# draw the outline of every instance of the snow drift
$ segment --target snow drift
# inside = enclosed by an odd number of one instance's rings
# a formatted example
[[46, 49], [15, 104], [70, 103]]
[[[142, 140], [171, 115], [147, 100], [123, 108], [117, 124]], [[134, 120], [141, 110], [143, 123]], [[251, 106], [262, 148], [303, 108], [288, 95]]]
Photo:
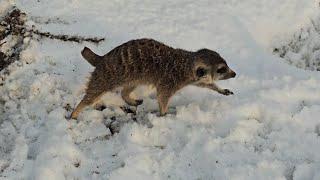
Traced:
[[[226, 1], [222, 0], [178, 1], [150, 1], [138, 0], [128, 1], [50, 0], [31, 1], [27, 0], [0, 1], [0, 12], [4, 14], [13, 4], [26, 13], [28, 18], [26, 25], [46, 32], [84, 36], [97, 36], [107, 38], [98, 46], [85, 42], [81, 44], [36, 37], [24, 39], [29, 45], [20, 53], [20, 60], [10, 65], [7, 69], [8, 74], [1, 74], [2, 78], [0, 89], [0, 128], [0, 177], [5, 179], [182, 179], [319, 179], [320, 157], [318, 151], [320, 147], [320, 77], [319, 73], [302, 70], [288, 64], [271, 53], [270, 49], [276, 46], [309, 22], [309, 17], [316, 17], [319, 11], [318, 2], [295, 0], [262, 0]], [[174, 47], [195, 50], [206, 47], [218, 51], [239, 76], [235, 79], [218, 82], [221, 86], [232, 89], [235, 95], [226, 97], [211, 91], [194, 87], [188, 87], [180, 91], [173, 99], [170, 106], [176, 108], [176, 112], [163, 117], [157, 117], [152, 111], [158, 109], [152, 90], [142, 88], [137, 90], [137, 95], [144, 97], [144, 104], [137, 109], [136, 122], [132, 120], [132, 115], [124, 113], [118, 106], [124, 103], [116, 93], [110, 93], [104, 98], [107, 108], [102, 111], [89, 108], [81, 114], [78, 121], [69, 121], [64, 118], [82, 97], [86, 80], [93, 68], [81, 57], [80, 52], [83, 46], [88, 46], [102, 55], [121, 43], [132, 38], [151, 37]], [[109, 127], [115, 124], [114, 118], [120, 127], [119, 133], [112, 134]]]

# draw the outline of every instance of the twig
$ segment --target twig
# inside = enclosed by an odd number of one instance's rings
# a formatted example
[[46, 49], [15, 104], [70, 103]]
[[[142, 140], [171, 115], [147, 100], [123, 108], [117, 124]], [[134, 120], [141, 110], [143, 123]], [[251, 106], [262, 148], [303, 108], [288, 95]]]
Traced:
[[30, 30], [31, 33], [36, 34], [40, 36], [46, 37], [52, 39], [56, 39], [64, 41], [71, 41], [75, 42], [80, 43], [84, 41], [95, 43], [100, 43], [100, 42], [105, 40], [105, 38], [100, 38], [96, 37], [90, 38], [78, 36], [64, 35], [58, 35], [52, 34], [49, 32], [42, 32], [38, 30], [32, 30], [34, 29]]
[[1, 46], [7, 42], [5, 41], [1, 43], [0, 42], [0, 46]]

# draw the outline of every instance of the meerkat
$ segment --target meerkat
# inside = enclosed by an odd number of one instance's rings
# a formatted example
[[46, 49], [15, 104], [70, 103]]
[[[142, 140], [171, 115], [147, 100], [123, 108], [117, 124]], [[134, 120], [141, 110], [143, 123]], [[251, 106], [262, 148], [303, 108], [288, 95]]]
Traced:
[[86, 89], [86, 93], [84, 97], [71, 114], [71, 118], [76, 119], [85, 106], [94, 104], [103, 94], [116, 88], [122, 87], [121, 96], [126, 103], [131, 106], [137, 106], [142, 104], [143, 100], [130, 97], [131, 92], [139, 85], [151, 85], [155, 87], [157, 92], [157, 98], [160, 112], [160, 116], [164, 116], [167, 112], [169, 99], [179, 90], [188, 85], [194, 85], [199, 87], [208, 88], [224, 95], [230, 95], [234, 93], [228, 89], [223, 89], [217, 86], [214, 82], [218, 80], [223, 80], [235, 77], [236, 73], [228, 67], [226, 62], [217, 52], [207, 49], [201, 49], [195, 52], [188, 51], [181, 49], [175, 49], [153, 39], [139, 39], [135, 40], [131, 40], [115, 48], [106, 54], [102, 56], [96, 54], [86, 47], [82, 50], [81, 54], [95, 69], [92, 73]]

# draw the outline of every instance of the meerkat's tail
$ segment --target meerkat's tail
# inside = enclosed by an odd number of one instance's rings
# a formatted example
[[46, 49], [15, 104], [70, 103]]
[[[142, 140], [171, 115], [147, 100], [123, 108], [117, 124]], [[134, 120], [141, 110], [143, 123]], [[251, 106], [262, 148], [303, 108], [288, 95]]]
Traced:
[[81, 54], [85, 60], [86, 59], [92, 66], [97, 66], [101, 60], [101, 56], [100, 56], [96, 54], [91, 50], [87, 47], [83, 47], [85, 48], [81, 51]]

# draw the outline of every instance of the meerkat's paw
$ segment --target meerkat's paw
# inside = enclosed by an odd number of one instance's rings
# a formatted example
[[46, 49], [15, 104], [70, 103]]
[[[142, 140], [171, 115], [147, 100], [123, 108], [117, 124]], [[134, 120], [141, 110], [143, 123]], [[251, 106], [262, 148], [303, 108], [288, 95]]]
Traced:
[[154, 110], [154, 111], [149, 112], [156, 115], [156, 117], [163, 117], [167, 115], [167, 111], [166, 113], [162, 113], [162, 115], [158, 110]]
[[71, 120], [77, 120], [78, 115], [75, 115], [73, 112], [70, 116], [66, 116], [66, 119]]
[[234, 93], [228, 89], [223, 89], [221, 93], [222, 94], [228, 96], [229, 95], [233, 95]]
[[169, 107], [167, 111], [168, 112], [166, 112], [162, 114], [157, 110], [151, 111], [151, 113], [156, 114], [157, 117], [160, 117], [165, 116], [169, 114], [174, 115], [178, 114], [177, 113], [176, 107]]
[[125, 106], [120, 106], [120, 110], [121, 109], [126, 113], [134, 113], [135, 114], [136, 113], [136, 109], [134, 109], [131, 107], [124, 105]]
[[135, 100], [136, 107], [137, 106], [138, 106], [142, 104], [143, 102], [143, 100], [142, 99], [139, 99]]
[[104, 104], [97, 104], [95, 107], [96, 110], [101, 111], [102, 111], [107, 108]]
[[138, 106], [142, 104], [144, 102], [142, 101], [144, 100], [140, 99], [135, 100], [133, 99], [129, 101], [126, 101], [127, 104], [131, 106]]
[[67, 120], [71, 120], [71, 114], [69, 115], [65, 115], [65, 119]]

